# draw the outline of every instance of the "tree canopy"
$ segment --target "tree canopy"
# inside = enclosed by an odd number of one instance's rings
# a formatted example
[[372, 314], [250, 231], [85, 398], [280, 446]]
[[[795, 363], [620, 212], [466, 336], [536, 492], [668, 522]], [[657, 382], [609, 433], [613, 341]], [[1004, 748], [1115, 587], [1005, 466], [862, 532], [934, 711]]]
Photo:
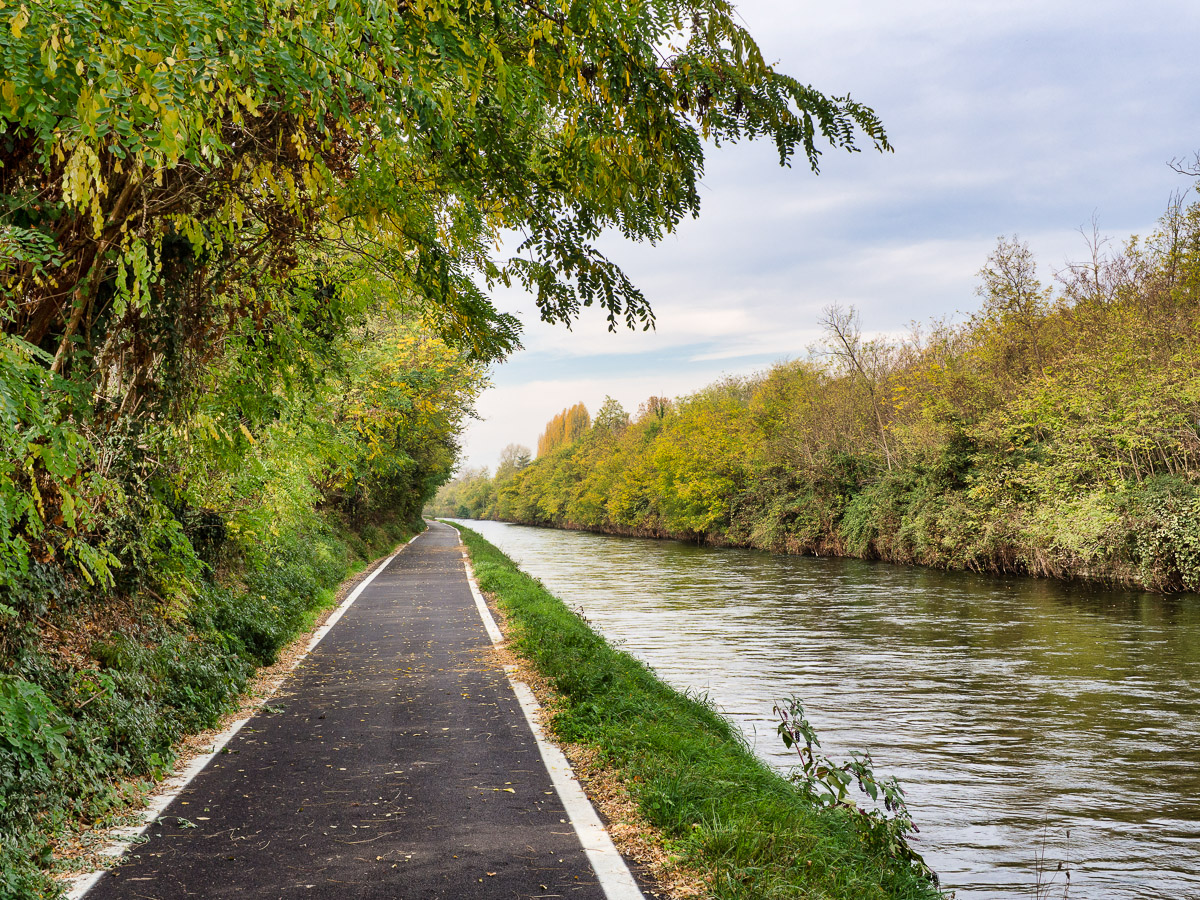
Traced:
[[[547, 321], [569, 323], [587, 306], [600, 307], [611, 326], [651, 327], [654, 315], [644, 295], [595, 245], [603, 230], [654, 243], [697, 209], [706, 143], [760, 137], [773, 141], [783, 165], [799, 155], [815, 170], [824, 146], [890, 148], [876, 115], [848, 97], [830, 98], [770, 67], [726, 0], [175, 0], [0, 0], [0, 375], [6, 397], [1, 420], [8, 435], [0, 467], [0, 570], [25, 574], [30, 560], [67, 562], [76, 574], [109, 580], [114, 496], [141, 497], [164, 477], [180, 487], [195, 437], [207, 429], [253, 441], [291, 416], [320, 433], [312, 417], [337, 383], [367, 378], [353, 356], [375, 353], [388, 328], [405, 328], [417, 344], [436, 337], [449, 352], [441, 370], [463, 397], [474, 396], [483, 363], [501, 359], [519, 345], [519, 322], [494, 307], [487, 292], [499, 285], [525, 285]], [[312, 458], [368, 452], [359, 469], [382, 472], [378, 458], [424, 460], [389, 469], [406, 491], [428, 489], [454, 465], [455, 442], [434, 419], [457, 423], [470, 409], [427, 385], [437, 415], [413, 415], [406, 374], [395, 368], [360, 424]], [[195, 474], [189, 503], [204, 503], [214, 485], [247, 462], [244, 455]], [[358, 503], [325, 475], [321, 463], [310, 475], [324, 503]], [[407, 365], [410, 355], [391, 341], [380, 365]], [[445, 451], [427, 455], [414, 444], [431, 436]], [[339, 406], [340, 423], [358, 414]]]
[[558, 447], [572, 443], [580, 438], [591, 426], [591, 418], [585, 406], [581, 401], [555, 415], [547, 424], [537, 443], [538, 458], [546, 456]]
[[[302, 329], [329, 301], [329, 288], [368, 272], [401, 285], [400, 296], [440, 333], [480, 358], [495, 358], [517, 346], [518, 323], [495, 310], [480, 286], [519, 283], [534, 291], [543, 319], [568, 323], [585, 306], [600, 306], [611, 323], [649, 326], [654, 318], [644, 296], [594, 244], [602, 230], [613, 227], [631, 239], [655, 241], [698, 210], [704, 139], [770, 138], [785, 165], [799, 152], [815, 170], [823, 143], [854, 150], [857, 138], [885, 150], [888, 138], [872, 111], [847, 97], [831, 99], [770, 67], [725, 0], [578, 0], [548, 3], [483, 0], [175, 0], [154, 4], [89, 0], [0, 1], [0, 281], [5, 330], [52, 354], [56, 371], [83, 364], [109, 373], [105, 387], [113, 395], [204, 363], [241, 319], [256, 327]], [[497, 238], [513, 230], [522, 236], [511, 259], [492, 258]]]

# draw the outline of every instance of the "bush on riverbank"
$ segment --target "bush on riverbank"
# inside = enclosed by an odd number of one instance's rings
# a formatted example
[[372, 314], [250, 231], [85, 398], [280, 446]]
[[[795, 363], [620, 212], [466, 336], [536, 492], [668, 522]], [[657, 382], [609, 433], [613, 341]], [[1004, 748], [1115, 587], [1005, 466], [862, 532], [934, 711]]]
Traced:
[[1161, 591], [1200, 590], [1200, 204], [1169, 209], [1157, 233], [1107, 256], [1099, 246], [1093, 262], [1061, 272], [1058, 295], [1038, 281], [1029, 248], [1003, 239], [981, 273], [982, 307], [962, 326], [938, 323], [904, 341], [866, 340], [853, 313], [830, 309], [824, 356], [778, 364], [756, 377], [730, 378], [678, 399], [651, 398], [632, 419], [611, 399], [577, 440], [559, 444], [524, 468], [469, 472], [444, 487], [429, 510], [437, 514], [751, 546], [779, 552], [833, 554], [989, 572], [1095, 577]]
[[549, 680], [563, 701], [550, 726], [560, 738], [595, 748], [620, 775], [645, 817], [670, 841], [670, 849], [705, 878], [715, 898], [801, 897], [870, 900], [874, 898], [936, 898], [942, 896], [916, 866], [868, 847], [850, 812], [817, 808], [749, 751], [737, 731], [710, 707], [667, 686], [629, 655], [615, 650], [559, 601], [476, 533], [460, 527], [482, 589], [493, 595], [509, 617], [511, 646]]

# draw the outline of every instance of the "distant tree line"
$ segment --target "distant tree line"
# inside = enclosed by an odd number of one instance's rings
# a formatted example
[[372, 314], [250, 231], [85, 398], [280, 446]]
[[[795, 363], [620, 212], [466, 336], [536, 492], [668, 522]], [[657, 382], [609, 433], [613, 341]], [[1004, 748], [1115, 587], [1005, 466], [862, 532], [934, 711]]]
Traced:
[[980, 307], [963, 323], [934, 322], [899, 340], [865, 336], [856, 311], [832, 307], [824, 315], [825, 341], [806, 358], [781, 363], [756, 376], [724, 379], [674, 402], [652, 397], [631, 419], [610, 399], [581, 436], [555, 446], [526, 467], [496, 473], [466, 472], [442, 489], [432, 507], [436, 512], [635, 535], [667, 536], [795, 553], [836, 554], [982, 571], [1094, 577], [1166, 591], [1200, 590], [1200, 205], [1173, 202], [1153, 234], [1116, 248], [1092, 232], [1089, 258], [1055, 274], [1056, 285], [1040, 281], [1031, 249], [1015, 238], [1001, 239], [980, 273]]

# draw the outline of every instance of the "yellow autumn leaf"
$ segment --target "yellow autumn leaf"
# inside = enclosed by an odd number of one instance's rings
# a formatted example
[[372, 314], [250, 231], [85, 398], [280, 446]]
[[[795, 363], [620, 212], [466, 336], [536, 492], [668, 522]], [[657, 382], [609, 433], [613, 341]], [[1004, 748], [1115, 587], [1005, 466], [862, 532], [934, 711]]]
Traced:
[[11, 31], [15, 38], [20, 38], [23, 30], [29, 22], [29, 14], [26, 7], [22, 5], [12, 19], [10, 23]]

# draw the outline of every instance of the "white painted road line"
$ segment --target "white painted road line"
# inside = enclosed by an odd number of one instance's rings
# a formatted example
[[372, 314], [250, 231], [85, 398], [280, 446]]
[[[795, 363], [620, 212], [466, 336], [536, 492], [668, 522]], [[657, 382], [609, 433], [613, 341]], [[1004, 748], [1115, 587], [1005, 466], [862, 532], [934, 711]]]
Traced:
[[469, 585], [477, 608], [489, 637], [494, 645], [500, 645], [504, 639], [480, 591], [469, 556], [464, 548], [463, 556]]
[[[142, 824], [117, 829], [112, 832], [113, 841], [100, 851], [100, 855], [113, 857], [113, 866], [190, 783], [222, 750], [253, 716], [253, 714], [233, 723], [216, 737], [211, 752], [194, 759], [181, 771], [159, 783], [141, 814]], [[320, 642], [379, 573], [383, 571], [406, 546], [416, 540], [418, 534], [396, 550], [354, 589], [313, 635], [303, 652], [296, 658], [289, 672], [295, 669]], [[69, 900], [80, 900], [111, 867], [67, 878]], [[264, 695], [255, 706], [261, 707], [271, 695]]]
[[[624, 859], [617, 850], [608, 833], [561, 750], [547, 739], [538, 721], [539, 704], [529, 687], [514, 677], [514, 668], [506, 665], [505, 670], [556, 790], [608, 900], [645, 900]], [[464, 545], [463, 554], [468, 581], [482, 620], [494, 645], [502, 644], [503, 638], [480, 590], [467, 552]]]

